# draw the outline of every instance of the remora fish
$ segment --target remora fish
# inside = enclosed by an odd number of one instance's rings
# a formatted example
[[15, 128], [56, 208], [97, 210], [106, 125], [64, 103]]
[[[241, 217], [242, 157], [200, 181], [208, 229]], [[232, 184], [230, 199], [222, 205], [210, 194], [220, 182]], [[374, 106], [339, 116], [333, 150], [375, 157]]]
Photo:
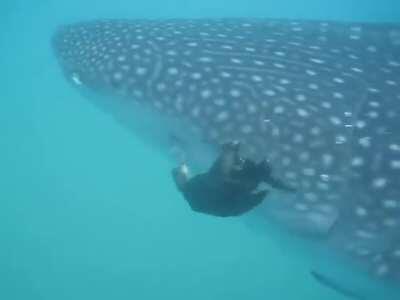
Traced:
[[332, 22], [240, 19], [199, 19], [195, 20], [109, 20], [87, 22], [61, 27], [53, 37], [53, 47], [67, 79], [80, 89], [104, 96], [95, 101], [125, 124], [131, 124], [137, 132], [164, 146], [172, 140], [182, 148], [187, 157], [200, 158], [205, 150], [211, 151], [223, 141], [235, 139], [243, 142], [245, 153], [255, 158], [268, 157], [278, 175], [300, 191], [294, 198], [282, 197], [276, 204], [260, 209], [262, 213], [301, 233], [326, 234], [326, 243], [332, 248], [343, 250], [377, 276], [400, 281], [400, 85], [400, 24], [363, 24]]

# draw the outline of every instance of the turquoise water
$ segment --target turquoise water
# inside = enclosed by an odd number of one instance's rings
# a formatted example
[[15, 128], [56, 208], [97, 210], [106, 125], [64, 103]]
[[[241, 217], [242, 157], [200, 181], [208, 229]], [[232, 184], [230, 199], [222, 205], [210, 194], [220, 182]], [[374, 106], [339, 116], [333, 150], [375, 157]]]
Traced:
[[[112, 119], [94, 107], [67, 84], [61, 75], [50, 47], [49, 40], [55, 28], [62, 23], [102, 17], [198, 17], [211, 16], [276, 17], [376, 21], [400, 21], [400, 6], [397, 1], [278, 1], [177, 1], [166, 0], [60, 1], [4, 1], [0, 3], [1, 26], [0, 31], [0, 96], [0, 299], [99, 299], [258, 299], [314, 299], [339, 300], [345, 298], [316, 284], [309, 275], [310, 265], [315, 262], [306, 247], [289, 238], [280, 237], [272, 228], [258, 233], [239, 219], [225, 220], [192, 213], [176, 191], [169, 177], [170, 164], [159, 152], [142, 142]], [[381, 299], [392, 300], [390, 296], [381, 294]]]

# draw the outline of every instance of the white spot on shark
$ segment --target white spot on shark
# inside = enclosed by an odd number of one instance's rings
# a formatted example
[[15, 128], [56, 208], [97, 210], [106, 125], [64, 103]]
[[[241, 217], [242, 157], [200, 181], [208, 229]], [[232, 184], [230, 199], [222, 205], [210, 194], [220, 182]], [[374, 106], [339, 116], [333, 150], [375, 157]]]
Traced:
[[221, 122], [226, 121], [229, 117], [229, 115], [227, 111], [222, 111], [216, 116], [216, 120], [217, 122]]
[[354, 157], [351, 161], [351, 165], [355, 167], [358, 167], [364, 165], [364, 159], [361, 157]]
[[256, 82], [262, 82], [263, 81], [262, 77], [257, 75], [253, 75], [252, 78], [253, 81]]
[[364, 207], [360, 206], [358, 206], [357, 208], [356, 206], [356, 211], [355, 211], [357, 216], [362, 217], [363, 217], [367, 216], [368, 212]]
[[310, 61], [317, 64], [323, 64], [326, 62], [324, 60], [316, 58], [311, 58]]
[[146, 68], [142, 67], [137, 67], [136, 70], [136, 74], [139, 75], [144, 75], [146, 74], [148, 70]]
[[372, 186], [377, 189], [380, 189], [386, 186], [387, 184], [387, 179], [382, 177], [381, 177], [374, 179], [372, 183]]
[[274, 113], [276, 114], [280, 114], [284, 113], [285, 110], [284, 107], [279, 105], [280, 106], [276, 106], [274, 109]]
[[398, 207], [398, 204], [395, 200], [391, 199], [385, 199], [383, 202], [383, 204], [384, 208], [389, 209], [393, 209]]
[[369, 137], [363, 137], [359, 139], [359, 144], [364, 147], [367, 148], [371, 146], [371, 138]]
[[232, 89], [230, 92], [230, 94], [231, 96], [236, 98], [241, 96], [241, 92], [240, 91], [236, 89]]
[[310, 115], [308, 111], [302, 108], [298, 108], [297, 110], [297, 114], [301, 117], [309, 117], [309, 115]]
[[318, 75], [316, 74], [318, 73], [313, 70], [306, 70], [306, 73], [311, 76], [313, 76]]
[[400, 170], [400, 160], [392, 160], [390, 163], [391, 168], [396, 170]]

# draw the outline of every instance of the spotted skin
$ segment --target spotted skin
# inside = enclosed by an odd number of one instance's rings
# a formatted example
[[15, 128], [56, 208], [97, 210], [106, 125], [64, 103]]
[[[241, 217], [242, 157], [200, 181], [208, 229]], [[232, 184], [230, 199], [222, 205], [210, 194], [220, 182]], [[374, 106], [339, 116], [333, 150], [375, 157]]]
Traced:
[[295, 198], [282, 200], [283, 205], [276, 209], [278, 219], [284, 224], [293, 223], [297, 224], [308, 223], [315, 227], [336, 224], [326, 242], [334, 248], [343, 249], [356, 259], [362, 261], [371, 274], [400, 281], [400, 49], [400, 24], [354, 24], [331, 22], [239, 19], [200, 19], [196, 20], [104, 20], [76, 24], [59, 28], [53, 39], [53, 46], [67, 78], [75, 84], [96, 92], [148, 106], [152, 110], [175, 119], [184, 119], [200, 133], [203, 140], [213, 146], [225, 141], [235, 139], [243, 141], [245, 154], [255, 158], [268, 157], [278, 175], [300, 191]]

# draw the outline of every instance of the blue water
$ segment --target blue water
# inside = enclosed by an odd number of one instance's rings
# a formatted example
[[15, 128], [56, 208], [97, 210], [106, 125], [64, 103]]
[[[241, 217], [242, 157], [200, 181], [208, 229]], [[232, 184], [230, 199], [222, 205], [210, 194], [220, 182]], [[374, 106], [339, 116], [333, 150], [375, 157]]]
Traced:
[[[218, 17], [225, 16], [270, 17], [371, 21], [400, 21], [400, 4], [398, 0], [389, 1], [257, 0], [250, 1], [194, 0], [111, 0], [73, 0], [69, 1], [41, 0], [1, 0], [0, 5], [0, 104], [0, 299], [10, 300], [115, 299], [180, 299], [203, 300], [281, 299], [285, 300], [312, 299], [339, 300], [345, 298], [316, 284], [308, 274], [312, 260], [309, 255], [298, 255], [307, 251], [295, 241], [289, 242], [271, 229], [271, 235], [251, 230], [241, 219], [225, 220], [192, 213], [175, 189], [169, 177], [170, 164], [159, 152], [142, 142], [112, 119], [94, 107], [67, 84], [61, 75], [50, 47], [49, 40], [55, 28], [62, 23], [102, 17]], [[393, 300], [382, 294], [380, 299]]]

